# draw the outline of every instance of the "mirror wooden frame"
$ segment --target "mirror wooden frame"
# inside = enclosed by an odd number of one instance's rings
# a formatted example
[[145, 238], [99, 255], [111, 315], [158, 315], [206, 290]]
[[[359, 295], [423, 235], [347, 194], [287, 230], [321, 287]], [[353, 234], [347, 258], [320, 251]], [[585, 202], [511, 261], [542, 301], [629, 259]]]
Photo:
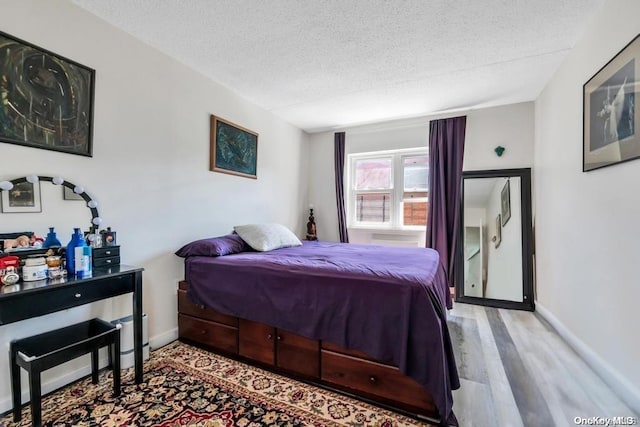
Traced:
[[[520, 168], [518, 169], [505, 169], [470, 171], [463, 171], [462, 176], [461, 203], [459, 219], [458, 242], [456, 250], [456, 268], [455, 301], [460, 302], [500, 308], [535, 311], [533, 280], [533, 233], [531, 187], [531, 168]], [[465, 180], [475, 178], [520, 178], [521, 182], [522, 249], [523, 295], [523, 302], [466, 296], [464, 294], [464, 250], [463, 246], [464, 238], [464, 186]]]

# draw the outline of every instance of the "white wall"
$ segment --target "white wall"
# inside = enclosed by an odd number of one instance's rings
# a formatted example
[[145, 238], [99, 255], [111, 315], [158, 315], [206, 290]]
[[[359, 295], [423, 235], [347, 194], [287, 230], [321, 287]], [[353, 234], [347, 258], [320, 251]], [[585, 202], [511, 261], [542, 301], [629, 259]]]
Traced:
[[[534, 114], [534, 103], [521, 103], [511, 105], [456, 113], [455, 116], [467, 114], [467, 124], [463, 170], [500, 169], [533, 166]], [[309, 175], [309, 200], [313, 202], [319, 238], [323, 240], [338, 241], [334, 169], [334, 132], [325, 132], [311, 135]], [[428, 146], [429, 121], [447, 116], [438, 115], [351, 128], [341, 130], [346, 132], [346, 153], [375, 151]], [[495, 155], [494, 148], [499, 145], [507, 148], [501, 158]]]
[[[533, 163], [534, 117], [534, 104], [529, 102], [479, 110], [474, 110], [467, 113], [467, 124], [463, 167], [463, 171], [531, 167]], [[499, 158], [493, 150], [498, 146], [506, 147], [503, 155]]]
[[536, 126], [534, 179], [537, 273], [537, 306], [552, 316], [573, 337], [575, 346], [583, 348], [589, 361], [600, 365], [604, 377], [635, 410], [640, 414], [640, 340], [638, 336], [638, 302], [640, 298], [639, 274], [637, 256], [640, 231], [640, 199], [636, 183], [640, 181], [640, 160], [633, 161], [586, 173], [582, 173], [582, 87], [599, 69], [640, 32], [640, 3], [636, 0], [609, 0], [590, 24], [580, 42], [576, 45], [535, 103]]
[[[254, 222], [281, 222], [301, 235], [306, 221], [307, 190], [306, 158], [307, 135], [228, 90], [71, 4], [60, 0], [3, 0], [2, 9], [3, 31], [96, 69], [94, 152], [93, 159], [0, 142], [0, 180], [31, 174], [60, 175], [75, 183], [83, 185], [99, 202], [104, 223], [117, 231], [122, 250], [122, 263], [144, 266], [144, 309], [149, 315], [149, 335], [155, 343], [167, 342], [177, 336], [176, 282], [183, 277], [183, 262], [172, 253], [190, 240], [231, 232], [232, 225]], [[259, 133], [258, 180], [250, 179], [209, 171], [209, 114], [215, 114]], [[0, 327], [0, 343], [5, 347], [10, 340], [94, 316], [113, 318], [130, 312], [131, 298], [124, 296], [111, 301]], [[54, 211], [43, 214], [23, 214], [8, 220], [0, 213], [0, 231], [10, 231], [18, 220], [22, 228], [46, 235], [47, 227], [65, 223], [63, 217]], [[0, 356], [0, 412], [10, 408], [7, 351], [2, 350]], [[64, 375], [76, 376], [87, 371], [88, 358], [80, 362], [49, 372], [44, 378], [45, 383]], [[68, 242], [72, 230], [66, 225], [57, 229], [63, 245]]]
[[[487, 212], [486, 208], [468, 207], [464, 209], [464, 235], [463, 239], [464, 249], [464, 296], [483, 297], [483, 285], [485, 278], [487, 251], [486, 241], [487, 225]], [[479, 247], [480, 251], [477, 257], [469, 260], [470, 248], [466, 245], [469, 240], [473, 240], [472, 250]], [[474, 233], [477, 233], [477, 239], [469, 239], [468, 233], [470, 229], [475, 229]], [[477, 286], [472, 287], [473, 283]]]
[[[398, 123], [390, 128], [383, 129], [357, 128], [346, 132], [345, 154], [349, 154], [380, 151], [395, 149], [428, 148], [429, 143], [428, 138], [428, 125], [423, 120], [422, 123], [408, 123], [404, 126], [398, 126]], [[327, 133], [333, 142], [333, 133]]]
[[[485, 297], [495, 299], [523, 302], [522, 243], [521, 187], [520, 177], [511, 177], [510, 182], [510, 198], [511, 216], [505, 225], [501, 227], [501, 244], [496, 249], [494, 241], [489, 243], [488, 249], [487, 284]], [[489, 220], [489, 232], [492, 238], [496, 232], [496, 218], [501, 212], [501, 193], [507, 180], [506, 178], [498, 178], [487, 203], [487, 216]]]

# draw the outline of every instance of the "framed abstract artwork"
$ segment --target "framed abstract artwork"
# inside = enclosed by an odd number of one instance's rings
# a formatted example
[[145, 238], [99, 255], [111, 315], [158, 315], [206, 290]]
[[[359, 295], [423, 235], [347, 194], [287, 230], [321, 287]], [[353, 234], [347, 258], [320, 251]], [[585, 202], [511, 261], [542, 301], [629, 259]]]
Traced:
[[95, 71], [71, 60], [0, 31], [0, 94], [2, 101], [0, 105], [0, 142], [10, 143], [92, 157], [93, 110]]
[[230, 174], [257, 179], [257, 150], [258, 134], [247, 129], [215, 116], [211, 115], [210, 130], [210, 170]]
[[634, 159], [640, 158], [640, 135], [638, 131], [640, 120], [635, 109], [636, 96], [640, 90], [640, 34], [619, 52], [590, 79], [583, 85], [583, 172], [589, 171]]

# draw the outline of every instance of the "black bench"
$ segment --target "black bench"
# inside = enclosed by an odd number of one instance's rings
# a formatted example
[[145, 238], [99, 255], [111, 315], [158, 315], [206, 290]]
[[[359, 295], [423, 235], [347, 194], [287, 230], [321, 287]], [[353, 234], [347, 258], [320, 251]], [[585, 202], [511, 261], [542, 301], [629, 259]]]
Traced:
[[32, 421], [32, 426], [40, 426], [42, 422], [41, 413], [41, 372], [91, 352], [92, 380], [94, 384], [98, 384], [98, 350], [108, 345], [110, 364], [113, 370], [113, 376], [114, 396], [118, 396], [120, 392], [120, 327], [96, 318], [94, 319], [27, 338], [12, 341], [10, 345], [10, 366], [12, 382], [13, 416], [15, 423], [21, 420], [21, 390], [20, 367], [26, 370], [29, 375]]

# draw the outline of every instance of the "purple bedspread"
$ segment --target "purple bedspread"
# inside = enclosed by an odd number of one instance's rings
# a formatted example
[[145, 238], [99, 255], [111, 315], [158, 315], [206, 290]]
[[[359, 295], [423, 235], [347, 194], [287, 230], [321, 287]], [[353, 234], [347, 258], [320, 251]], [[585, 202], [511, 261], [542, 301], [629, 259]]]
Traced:
[[326, 340], [347, 348], [360, 350], [385, 363], [398, 366], [401, 372], [415, 379], [430, 392], [439, 411], [445, 421], [456, 424], [452, 409], [452, 390], [460, 386], [446, 321], [446, 307], [452, 306], [449, 291], [436, 251], [425, 248], [404, 248], [324, 242], [304, 242], [303, 246], [263, 252], [247, 252], [219, 257], [191, 257], [186, 259], [186, 279], [189, 284], [189, 296], [196, 304], [203, 304], [223, 313], [264, 323], [314, 339]]

